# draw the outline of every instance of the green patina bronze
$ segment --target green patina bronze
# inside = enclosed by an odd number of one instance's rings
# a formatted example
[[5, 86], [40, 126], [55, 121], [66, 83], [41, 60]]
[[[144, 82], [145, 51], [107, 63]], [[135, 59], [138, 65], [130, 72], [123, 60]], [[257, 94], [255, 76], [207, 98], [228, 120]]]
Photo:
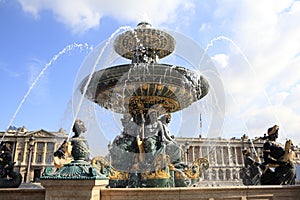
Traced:
[[72, 147], [71, 154], [74, 160], [64, 165], [60, 168], [55, 171], [51, 168], [46, 168], [42, 175], [41, 179], [68, 179], [73, 180], [77, 179], [81, 180], [92, 179], [92, 180], [107, 179], [107, 175], [101, 173], [95, 169], [89, 161], [87, 161], [89, 156], [89, 152], [88, 143], [85, 137], [84, 138], [81, 134], [87, 130], [81, 120], [76, 120], [72, 131], [76, 134], [70, 139]]
[[[171, 119], [171, 113], [184, 109], [208, 94], [209, 85], [205, 78], [197, 73], [179, 66], [158, 63], [159, 59], [168, 56], [174, 51], [176, 42], [171, 35], [163, 31], [154, 29], [147, 23], [140, 23], [136, 29], [121, 34], [114, 40], [114, 49], [121, 56], [131, 60], [131, 64], [113, 66], [93, 73], [91, 78], [87, 77], [81, 82], [80, 91], [86, 98], [104, 108], [123, 115], [122, 122], [123, 130], [121, 134], [117, 136], [109, 147], [110, 162], [102, 157], [94, 157], [91, 162], [87, 162], [89, 150], [87, 140], [80, 134], [86, 131], [82, 121], [76, 120], [73, 130], [75, 134], [69, 142], [65, 142], [55, 154], [55, 162], [58, 168], [56, 171], [46, 168], [41, 179], [109, 179], [109, 187], [117, 188], [158, 187], [187, 187], [198, 181], [200, 172], [208, 168], [208, 160], [200, 157], [190, 166], [182, 162], [182, 148], [172, 139], [168, 125]], [[74, 160], [69, 163], [68, 156], [72, 156]], [[71, 155], [68, 154], [68, 149], [72, 145]]]
[[240, 172], [241, 177], [244, 185], [296, 185], [296, 169], [295, 165], [293, 161], [296, 155], [294, 151], [292, 140], [287, 140], [284, 146], [276, 142], [279, 132], [279, 125], [275, 125], [272, 127], [268, 128], [267, 133], [269, 134], [262, 137], [257, 138], [257, 140], [264, 140], [263, 149], [263, 156], [264, 162], [261, 162], [259, 158], [254, 150], [249, 148], [243, 151], [244, 157], [244, 166]]
[[127, 64], [109, 67], [95, 72], [82, 81], [80, 90], [85, 97], [104, 108], [117, 113], [123, 114], [122, 122], [123, 132], [115, 138], [109, 148], [110, 162], [101, 157], [93, 158], [93, 165], [100, 171], [106, 170], [109, 181], [109, 187], [186, 187], [191, 185], [199, 179], [200, 170], [205, 170], [202, 165], [208, 166], [207, 160], [203, 159], [190, 167], [182, 162], [182, 148], [172, 139], [168, 126], [172, 113], [182, 110], [206, 96], [209, 90], [208, 81], [202, 76], [195, 72], [183, 67], [159, 63], [159, 59], [163, 58], [171, 54], [175, 49], [176, 41], [171, 35], [163, 31], [152, 28], [150, 24], [142, 22], [133, 30], [127, 31], [117, 36], [114, 42], [114, 51], [124, 58], [131, 60], [131, 64]]

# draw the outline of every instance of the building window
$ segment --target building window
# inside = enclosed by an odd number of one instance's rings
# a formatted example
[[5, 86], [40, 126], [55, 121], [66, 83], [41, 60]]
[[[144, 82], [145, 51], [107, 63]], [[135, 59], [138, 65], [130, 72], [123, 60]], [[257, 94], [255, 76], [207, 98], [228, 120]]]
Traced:
[[44, 146], [44, 143], [40, 142], [38, 142], [37, 147], [38, 145], [38, 150], [43, 150]]
[[47, 164], [51, 164], [53, 161], [53, 154], [51, 153], [47, 153], [46, 156], [46, 162]]
[[204, 179], [207, 180], [209, 179], [209, 173], [207, 169], [204, 173]]
[[42, 163], [42, 154], [37, 154], [36, 161], [36, 163]]
[[228, 159], [232, 159], [231, 160], [234, 165], [236, 164], [236, 160], [235, 147], [231, 147], [230, 150], [231, 155], [229, 156], [232, 156]]
[[219, 180], [224, 180], [223, 174], [223, 170], [221, 169], [219, 169], [218, 174], [219, 172], [218, 176], [219, 174]]
[[211, 177], [213, 181], [214, 180], [215, 182], [216, 178], [217, 174], [216, 175], [216, 170], [214, 169], [212, 169]]
[[47, 152], [54, 152], [54, 143], [47, 143]]
[[226, 169], [226, 180], [231, 180], [231, 171], [228, 169]]
[[209, 159], [210, 163], [214, 163], [215, 165], [216, 161], [215, 154], [215, 150], [212, 148], [214, 147], [210, 148], [210, 150]]
[[228, 151], [228, 147], [223, 147], [223, 156], [225, 164], [225, 165], [229, 165], [229, 158]]
[[236, 149], [237, 152], [238, 164], [243, 164], [243, 160], [242, 149], [243, 148], [239, 147]]
[[238, 178], [238, 174], [237, 170], [233, 169], [232, 173], [233, 175], [233, 179], [236, 180], [240, 178]]
[[222, 151], [221, 147], [217, 147], [216, 149], [217, 159], [217, 164], [220, 165], [222, 164]]

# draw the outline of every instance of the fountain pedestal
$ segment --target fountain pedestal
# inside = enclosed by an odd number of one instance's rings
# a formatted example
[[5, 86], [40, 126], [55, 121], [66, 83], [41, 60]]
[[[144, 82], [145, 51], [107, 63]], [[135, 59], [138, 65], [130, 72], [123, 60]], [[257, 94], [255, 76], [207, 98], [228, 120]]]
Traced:
[[41, 180], [41, 183], [45, 189], [46, 190], [45, 195], [45, 200], [62, 199], [71, 199], [75, 200], [90, 199], [100, 199], [100, 189], [105, 187], [108, 183], [108, 180], [60, 180], [56, 179], [58, 180]]

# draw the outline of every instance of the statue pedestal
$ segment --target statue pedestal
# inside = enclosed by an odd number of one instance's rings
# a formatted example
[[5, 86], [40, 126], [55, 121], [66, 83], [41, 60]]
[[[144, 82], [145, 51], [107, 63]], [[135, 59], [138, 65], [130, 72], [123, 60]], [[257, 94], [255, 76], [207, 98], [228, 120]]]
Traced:
[[108, 185], [108, 180], [41, 180], [41, 185], [45, 188], [46, 192], [45, 196], [45, 200], [51, 200], [55, 199], [66, 200], [72, 199], [73, 200], [81, 200], [86, 199], [84, 200], [93, 199], [100, 199], [100, 189], [106, 187], [104, 186]]

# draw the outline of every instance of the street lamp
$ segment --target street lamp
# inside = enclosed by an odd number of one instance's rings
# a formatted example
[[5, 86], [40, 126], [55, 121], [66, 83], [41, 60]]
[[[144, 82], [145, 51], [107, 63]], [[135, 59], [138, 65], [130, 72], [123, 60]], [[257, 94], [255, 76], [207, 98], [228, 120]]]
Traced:
[[186, 164], [188, 164], [188, 160], [189, 150], [189, 144], [188, 140], [186, 140], [184, 146], [185, 144], [185, 148], [186, 152], [185, 151], [186, 155], [186, 160], [185, 158]]
[[29, 139], [28, 145], [29, 143], [28, 152], [28, 160], [27, 167], [26, 178], [26, 182], [29, 183], [30, 181], [30, 168], [32, 157], [32, 153], [35, 142], [35, 140], [34, 136], [31, 136]]

